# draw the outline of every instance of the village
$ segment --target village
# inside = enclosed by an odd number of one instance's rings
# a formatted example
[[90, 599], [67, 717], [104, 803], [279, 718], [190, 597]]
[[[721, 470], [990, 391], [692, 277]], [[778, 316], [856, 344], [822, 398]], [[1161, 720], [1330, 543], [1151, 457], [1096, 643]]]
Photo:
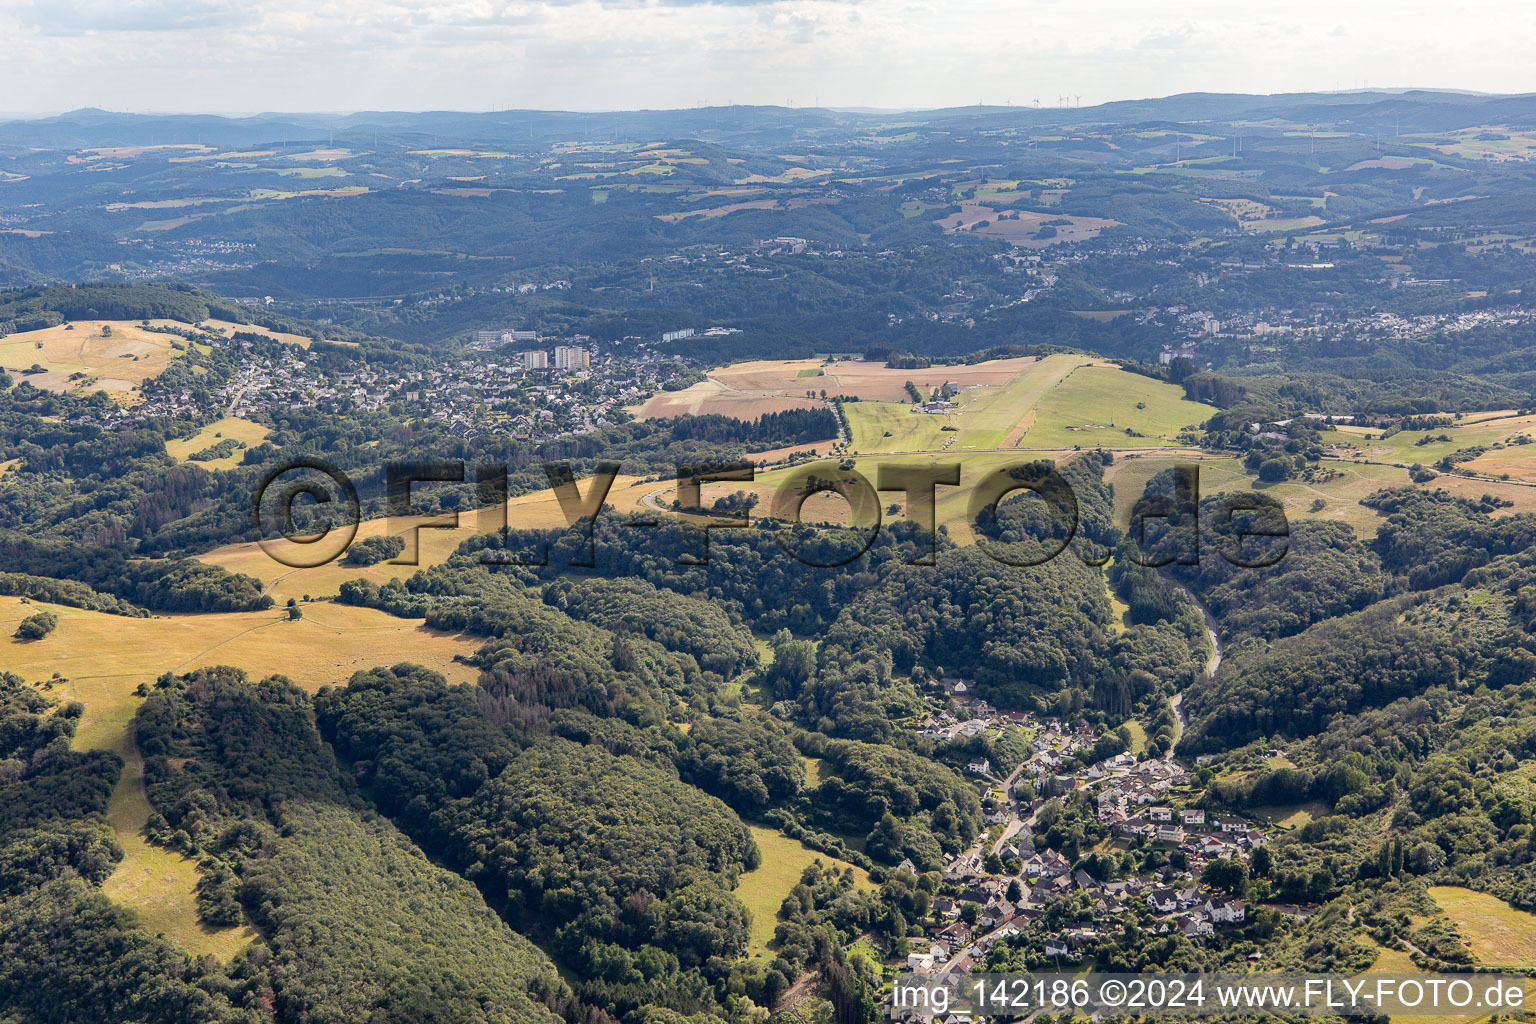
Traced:
[[[1020, 730], [1027, 740], [1028, 756], [1014, 768], [974, 757], [963, 765], [988, 810], [986, 831], [969, 850], [945, 856], [942, 885], [932, 904], [924, 940], [913, 939], [907, 956], [887, 962], [887, 974], [906, 973], [933, 978], [984, 971], [992, 949], [1010, 941], [1029, 943], [1040, 967], [1073, 971], [1096, 944], [1121, 937], [1127, 921], [1149, 914], [1155, 921], [1152, 934], [1179, 934], [1194, 940], [1215, 938], [1222, 927], [1243, 924], [1249, 912], [1245, 901], [1201, 880], [1207, 866], [1221, 860], [1246, 867], [1271, 837], [1271, 826], [1236, 815], [1214, 813], [1193, 803], [1192, 772], [1173, 757], [1140, 756], [1126, 751], [1093, 761], [1091, 756], [1103, 733], [1085, 720], [1070, 721], [1028, 712], [1000, 712], [974, 693], [973, 682], [944, 678], [942, 706], [918, 725], [918, 738], [934, 743], [939, 757], [944, 746]], [[1072, 858], [1049, 845], [1045, 824], [1071, 802], [1088, 804], [1099, 840], [1093, 849]], [[1101, 870], [1114, 854], [1134, 853], [1138, 868], [1118, 878]], [[1059, 927], [1046, 922], [1062, 920], [1061, 903], [1072, 906]], [[906, 1019], [933, 1019], [911, 1009]], [[921, 873], [909, 860], [898, 868]]]
[[425, 368], [382, 367], [359, 360], [338, 373], [308, 351], [295, 345], [253, 345], [251, 338], [198, 331], [192, 341], [232, 349], [239, 357], [239, 368], [219, 387], [206, 392], [199, 379], [145, 381], [142, 402], [127, 408], [101, 410], [111, 426], [128, 426], [159, 416], [179, 415], [213, 405], [236, 417], [301, 408], [365, 412], [385, 410], [396, 416], [416, 416], [443, 423], [453, 436], [469, 440], [489, 435], [521, 440], [545, 440], [591, 433], [623, 420], [622, 408], [642, 402], [660, 389], [686, 382], [691, 371], [680, 363], [642, 349], [631, 355], [597, 355], [589, 337], [581, 336], [540, 341], [553, 346], [554, 360], [546, 349], [474, 347], [459, 358]]

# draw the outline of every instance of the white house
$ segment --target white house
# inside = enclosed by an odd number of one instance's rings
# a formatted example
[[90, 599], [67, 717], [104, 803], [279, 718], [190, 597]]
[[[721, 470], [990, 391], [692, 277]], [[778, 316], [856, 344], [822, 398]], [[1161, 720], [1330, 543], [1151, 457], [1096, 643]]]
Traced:
[[1214, 922], [1219, 923], [1237, 923], [1245, 920], [1246, 912], [1245, 904], [1240, 900], [1217, 897], [1212, 899], [1207, 903], [1205, 908]]

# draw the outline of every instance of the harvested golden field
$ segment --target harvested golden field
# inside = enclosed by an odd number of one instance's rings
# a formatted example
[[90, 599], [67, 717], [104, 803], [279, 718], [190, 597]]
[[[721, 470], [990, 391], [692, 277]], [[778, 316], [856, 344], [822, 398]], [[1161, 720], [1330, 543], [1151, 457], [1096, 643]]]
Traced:
[[[745, 362], [711, 370], [708, 379], [679, 392], [664, 392], [652, 397], [638, 412], [645, 419], [691, 414], [715, 413], [752, 420], [766, 412], [819, 406], [821, 395], [856, 397], [862, 401], [911, 403], [905, 384], [910, 381], [926, 394], [952, 380], [963, 388], [984, 385], [1002, 385], [1036, 363], [1032, 357], [1019, 357], [967, 365], [937, 365], [920, 369], [893, 369], [878, 361], [813, 359]], [[820, 375], [801, 374], [820, 369]]]
[[[400, 619], [376, 610], [323, 602], [304, 605], [302, 620], [289, 622], [281, 606], [266, 611], [130, 618], [0, 596], [0, 667], [33, 680], [48, 679], [55, 671], [69, 680], [69, 695], [86, 705], [87, 716], [80, 733], [87, 745], [116, 749], [107, 742], [127, 721], [112, 718], [124, 709], [125, 693], [165, 672], [219, 665], [238, 666], [254, 677], [281, 673], [307, 689], [344, 682], [354, 671], [411, 660], [430, 667], [457, 681], [474, 681], [478, 672], [453, 660], [456, 655], [472, 655], [482, 641], [429, 629], [418, 620]], [[58, 616], [57, 630], [42, 641], [25, 643], [9, 638], [21, 618], [43, 607]]]
[[862, 401], [910, 401], [904, 385], [908, 380], [925, 393], [953, 381], [962, 388], [1003, 385], [1036, 364], [1035, 357], [1022, 356], [971, 364], [949, 365], [938, 364], [922, 369], [887, 368], [883, 363], [858, 360], [844, 360], [828, 363], [825, 369], [826, 377], [817, 379], [829, 381], [828, 394], [840, 394], [859, 397]]
[[[147, 331], [135, 322], [101, 320], [76, 322], [10, 335], [0, 340], [0, 366], [15, 371], [40, 366], [44, 372], [28, 374], [21, 378], [38, 388], [61, 393], [69, 391], [105, 391], [121, 404], [132, 404], [134, 391], [143, 381], [164, 371], [178, 353], [175, 346], [186, 343], [171, 335]], [[84, 374], [81, 379], [71, 379], [74, 374]]]
[[696, 209], [673, 213], [656, 215], [656, 219], [671, 223], [677, 222], [691, 217], [712, 218], [725, 216], [731, 213], [747, 210], [772, 210], [779, 204], [776, 199], [746, 201], [717, 207]]
[[312, 343], [312, 339], [306, 336], [293, 334], [253, 325], [239, 324], [223, 320], [211, 319], [203, 322], [205, 328], [229, 336], [236, 332], [250, 332], [264, 335], [275, 340], [308, 349]]
[[679, 416], [716, 414], [751, 422], [767, 413], [804, 408], [816, 408], [823, 404], [818, 400], [805, 397], [793, 397], [736, 390], [711, 379], [697, 383], [682, 391], [661, 393], [648, 400], [639, 412], [642, 418], [671, 418]]
[[[246, 448], [255, 447], [265, 440], [269, 432], [265, 426], [237, 417], [225, 417], [205, 427], [193, 437], [168, 441], [166, 445], [167, 453], [178, 461], [187, 462], [190, 456], [209, 448], [227, 439], [232, 439], [243, 443]], [[192, 463], [211, 470], [232, 468], [241, 464], [244, 447], [227, 456]]]

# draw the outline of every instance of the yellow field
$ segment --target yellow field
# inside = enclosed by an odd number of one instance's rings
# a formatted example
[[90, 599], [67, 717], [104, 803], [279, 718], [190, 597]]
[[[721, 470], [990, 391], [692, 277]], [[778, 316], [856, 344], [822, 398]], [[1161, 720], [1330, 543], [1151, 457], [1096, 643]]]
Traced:
[[[113, 899], [137, 912], [151, 931], [160, 932], [190, 952], [228, 959], [248, 942], [252, 933], [243, 929], [210, 930], [197, 923], [193, 895], [198, 873], [194, 862], [147, 842], [142, 834], [151, 811], [142, 787], [142, 763], [131, 740], [130, 724], [139, 704], [133, 689], [163, 673], [221, 664], [238, 665], [254, 678], [279, 673], [312, 690], [326, 684], [339, 684], [361, 668], [411, 661], [431, 667], [456, 682], [473, 682], [477, 671], [452, 659], [475, 652], [480, 641], [440, 632], [375, 610], [322, 603], [305, 606], [303, 620], [289, 623], [282, 608], [260, 612], [130, 618], [0, 596], [0, 668], [38, 682], [58, 673], [68, 680], [56, 694], [83, 703], [86, 709], [73, 743], [79, 749], [110, 749], [122, 754], [127, 765], [109, 804], [109, 817], [126, 856], [103, 888]], [[42, 641], [26, 644], [9, 638], [21, 619], [42, 607], [58, 616], [58, 629]]]
[[[273, 559], [255, 543], [228, 545], [196, 557], [201, 561], [254, 577], [269, 585], [269, 592], [280, 605], [292, 598], [335, 596], [344, 581], [362, 578], [382, 584], [393, 578], [407, 579], [419, 569], [445, 562], [462, 542], [480, 532], [478, 512], [461, 513], [457, 529], [420, 529], [418, 566], [380, 563], [364, 567], [346, 565], [339, 559], [315, 568], [294, 569]], [[545, 489], [509, 500], [507, 522], [511, 528], [552, 528], [568, 525], [552, 491]], [[621, 475], [615, 479], [607, 500], [621, 512], [636, 511], [640, 497], [658, 485], [642, 485], [638, 477]], [[414, 520], [395, 522], [383, 517], [360, 524], [355, 541], [388, 534], [401, 534], [408, 530]], [[588, 482], [582, 481], [580, 486], [585, 494]]]
[[[88, 748], [117, 749], [117, 741], [134, 711], [131, 690], [163, 673], [224, 664], [241, 667], [254, 677], [281, 673], [307, 689], [344, 682], [356, 670], [408, 660], [426, 665], [457, 681], [474, 681], [476, 671], [453, 661], [455, 655], [470, 655], [481, 645], [479, 640], [428, 629], [417, 620], [403, 620], [376, 610], [322, 602], [304, 606], [304, 619], [290, 623], [281, 607], [266, 611], [132, 618], [0, 596], [0, 667], [38, 681], [58, 672], [69, 680], [69, 696], [87, 705], [78, 739]], [[27, 644], [8, 638], [22, 618], [39, 608], [46, 608], [58, 616], [58, 630], [42, 641]]]
[[[145, 330], [132, 321], [84, 321], [10, 335], [0, 340], [0, 365], [14, 372], [39, 365], [45, 372], [20, 377], [36, 387], [54, 392], [103, 390], [121, 403], [131, 404], [131, 395], [141, 382], [164, 371], [178, 353], [171, 343], [183, 344], [174, 336]], [[87, 375], [78, 381], [69, 379], [76, 373]]]
[[[308, 349], [312, 343], [312, 339], [306, 336], [283, 332], [264, 327], [240, 324], [222, 320], [210, 319], [203, 322], [202, 326], [228, 337], [236, 332], [251, 332], [265, 335], [275, 340]], [[331, 342], [335, 344], [352, 344], [345, 342]]]
[[[857, 397], [863, 402], [910, 403], [904, 384], [911, 381], [926, 394], [952, 380], [967, 388], [985, 385], [1003, 385], [1036, 362], [1032, 357], [1016, 357], [966, 365], [936, 365], [920, 369], [892, 369], [882, 363], [859, 360], [824, 361], [819, 359], [778, 361], [764, 360], [739, 363], [711, 370], [707, 379], [679, 392], [664, 392], [649, 399], [637, 414], [649, 418], [713, 412], [752, 420], [766, 411], [819, 405], [820, 395]], [[821, 377], [801, 377], [802, 372], [823, 370]], [[806, 391], [814, 391], [816, 399], [808, 399]]]
[[[237, 417], [225, 417], [205, 427], [191, 438], [167, 441], [167, 454], [185, 463], [189, 456], [212, 446], [224, 439], [233, 439], [243, 442], [248, 447], [255, 447], [265, 439], [269, 432], [265, 426]], [[240, 449], [228, 457], [192, 463], [211, 470], [226, 469], [240, 465], [245, 449]]]
[[752, 915], [748, 952], [749, 956], [766, 956], [778, 922], [777, 913], [784, 899], [798, 882], [804, 869], [817, 859], [840, 870], [853, 868], [858, 889], [873, 889], [874, 885], [864, 869], [810, 849], [776, 831], [758, 826], [748, 826], [762, 854], [761, 866], [742, 875], [736, 893]]
[[1483, 966], [1528, 969], [1536, 965], [1536, 915], [1516, 909], [1493, 896], [1458, 887], [1436, 886], [1428, 888], [1429, 894], [1453, 923], [1464, 939], [1470, 941], [1472, 951]]

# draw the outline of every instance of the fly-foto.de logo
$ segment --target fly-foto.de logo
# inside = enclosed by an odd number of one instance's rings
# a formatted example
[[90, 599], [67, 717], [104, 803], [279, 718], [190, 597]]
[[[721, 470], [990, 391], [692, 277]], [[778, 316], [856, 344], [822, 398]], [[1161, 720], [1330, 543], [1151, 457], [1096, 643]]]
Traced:
[[[638, 530], [660, 526], [665, 516], [698, 532], [697, 542], [675, 554], [679, 565], [709, 565], [709, 538], [714, 531], [772, 527], [784, 553], [802, 565], [825, 568], [846, 565], [868, 552], [891, 514], [900, 511], [924, 540], [908, 564], [934, 565], [939, 535], [952, 525], [939, 509], [960, 510], [978, 549], [1000, 564], [1021, 567], [1041, 565], [1069, 552], [1091, 565], [1102, 565], [1118, 553], [1083, 532], [1080, 503], [1073, 486], [1052, 462], [1038, 460], [968, 471], [963, 461], [877, 461], [871, 474], [849, 459], [808, 463], [774, 476], [765, 515], [753, 515], [751, 509], [717, 510], [703, 505], [706, 485], [756, 485], [756, 466], [748, 460], [676, 465], [672, 505], [622, 514], [608, 502], [622, 465], [601, 461], [581, 480], [570, 462], [542, 463], [543, 472], [568, 529], [581, 539], [570, 565], [593, 566], [595, 525], [601, 516], [613, 514], [624, 527]], [[1289, 525], [1280, 502], [1259, 493], [1226, 494], [1201, 500], [1198, 463], [1176, 465], [1155, 477], [1132, 506], [1120, 533], [1120, 553], [1141, 566], [1198, 565], [1206, 548], [1235, 567], [1262, 568], [1276, 564], [1288, 554]], [[323, 458], [299, 457], [269, 468], [252, 495], [251, 524], [264, 551], [294, 569], [320, 566], [344, 555], [357, 536], [365, 511], [358, 487], [347, 473]], [[440, 460], [391, 462], [369, 477], [382, 480], [386, 535], [401, 537], [402, 549], [388, 564], [419, 564], [419, 530], [463, 528], [465, 517], [457, 507], [422, 514], [413, 495], [420, 485], [474, 485], [471, 521], [476, 532], [508, 534], [520, 527], [509, 515], [510, 494], [508, 464]], [[826, 545], [810, 543], [804, 507], [816, 495], [836, 496], [843, 509], [834, 528], [857, 540], [828, 553]], [[1006, 499], [1016, 495], [1031, 506], [1029, 537], [1005, 542], [994, 528]], [[523, 556], [480, 556], [490, 564], [547, 566], [548, 543]]]

